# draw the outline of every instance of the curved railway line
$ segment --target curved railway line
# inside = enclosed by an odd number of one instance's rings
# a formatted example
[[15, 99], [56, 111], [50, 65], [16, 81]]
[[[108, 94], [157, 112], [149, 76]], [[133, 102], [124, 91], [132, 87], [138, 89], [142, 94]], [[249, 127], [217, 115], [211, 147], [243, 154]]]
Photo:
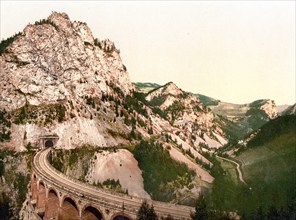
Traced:
[[[110, 209], [117, 209], [120, 207], [124, 206], [126, 212], [132, 214], [133, 216], [136, 214], [144, 199], [123, 194], [109, 192], [79, 181], [75, 179], [71, 178], [56, 170], [49, 162], [50, 149], [46, 149], [41, 151], [37, 152], [34, 158], [32, 167], [34, 172], [46, 182], [63, 192], [71, 195], [71, 194], [82, 199], [99, 206], [107, 207]], [[167, 203], [150, 200], [146, 200], [148, 203], [153, 204], [155, 210], [159, 216], [163, 216], [165, 217], [169, 215], [173, 216], [176, 219], [190, 219], [191, 212], [194, 212], [194, 208], [186, 206], [178, 205]]]

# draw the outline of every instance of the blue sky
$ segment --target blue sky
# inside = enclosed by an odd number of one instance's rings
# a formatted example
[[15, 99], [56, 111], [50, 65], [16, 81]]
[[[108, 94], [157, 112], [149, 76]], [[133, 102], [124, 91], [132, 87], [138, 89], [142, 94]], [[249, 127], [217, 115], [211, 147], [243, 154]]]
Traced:
[[122, 59], [128, 70], [131, 80], [135, 82], [153, 82], [161, 84], [172, 81], [184, 90], [207, 95], [227, 102], [238, 103], [247, 103], [257, 99], [268, 98], [275, 100], [276, 104], [292, 104], [296, 102], [295, 93], [295, 1], [139, 1], [37, 1], [1, 1], [1, 39], [6, 38], [23, 29], [27, 24], [49, 16], [52, 11], [66, 12], [71, 19], [86, 22], [92, 30], [94, 37], [101, 39], [110, 38], [120, 50]]

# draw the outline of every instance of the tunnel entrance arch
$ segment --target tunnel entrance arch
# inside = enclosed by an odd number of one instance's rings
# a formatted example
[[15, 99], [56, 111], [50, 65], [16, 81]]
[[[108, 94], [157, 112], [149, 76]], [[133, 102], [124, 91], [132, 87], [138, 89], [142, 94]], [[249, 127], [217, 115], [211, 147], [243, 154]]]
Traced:
[[50, 140], [46, 140], [44, 145], [46, 149], [47, 148], [52, 148], [54, 146], [53, 141], [49, 139]]
[[55, 147], [57, 142], [59, 138], [57, 134], [53, 133], [47, 133], [45, 134], [44, 134], [39, 137], [41, 145], [40, 147], [43, 149], [50, 148], [51, 148]]

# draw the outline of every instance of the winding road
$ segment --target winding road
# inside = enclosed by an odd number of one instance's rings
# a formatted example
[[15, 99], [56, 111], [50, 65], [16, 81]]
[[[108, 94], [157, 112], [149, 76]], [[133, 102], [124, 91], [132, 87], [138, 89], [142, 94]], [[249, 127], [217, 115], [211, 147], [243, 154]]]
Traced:
[[236, 165], [236, 169], [238, 174], [239, 179], [242, 183], [246, 184], [246, 182], [244, 181], [242, 173], [240, 168], [240, 164], [234, 161], [227, 158], [219, 157], [221, 156], [216, 155], [216, 157], [222, 160], [232, 163]]
[[[145, 199], [139, 198], [117, 193], [114, 193], [100, 189], [91, 185], [83, 183], [79, 181], [69, 177], [58, 171], [52, 166], [49, 162], [50, 149], [46, 149], [38, 152], [35, 156], [33, 160], [33, 170], [47, 182], [66, 192], [67, 192], [88, 200], [110, 208], [114, 207], [115, 208], [122, 207], [123, 203], [125, 208], [131, 212], [136, 213], [139, 208], [144, 200]], [[190, 213], [194, 212], [194, 208], [190, 207], [155, 201], [150, 200], [146, 200], [148, 203], [153, 204], [155, 210], [159, 216], [166, 216], [170, 215], [177, 219], [190, 219]]]

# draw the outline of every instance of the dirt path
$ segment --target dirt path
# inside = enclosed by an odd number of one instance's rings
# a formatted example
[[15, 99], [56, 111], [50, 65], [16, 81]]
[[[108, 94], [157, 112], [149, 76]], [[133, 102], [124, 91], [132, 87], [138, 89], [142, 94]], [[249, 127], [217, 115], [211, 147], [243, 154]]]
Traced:
[[232, 163], [236, 165], [236, 169], [238, 174], [239, 179], [242, 183], [246, 184], [246, 182], [244, 181], [242, 173], [240, 168], [240, 164], [234, 161], [227, 158], [219, 157], [221, 156], [216, 155], [216, 157], [222, 160]]

